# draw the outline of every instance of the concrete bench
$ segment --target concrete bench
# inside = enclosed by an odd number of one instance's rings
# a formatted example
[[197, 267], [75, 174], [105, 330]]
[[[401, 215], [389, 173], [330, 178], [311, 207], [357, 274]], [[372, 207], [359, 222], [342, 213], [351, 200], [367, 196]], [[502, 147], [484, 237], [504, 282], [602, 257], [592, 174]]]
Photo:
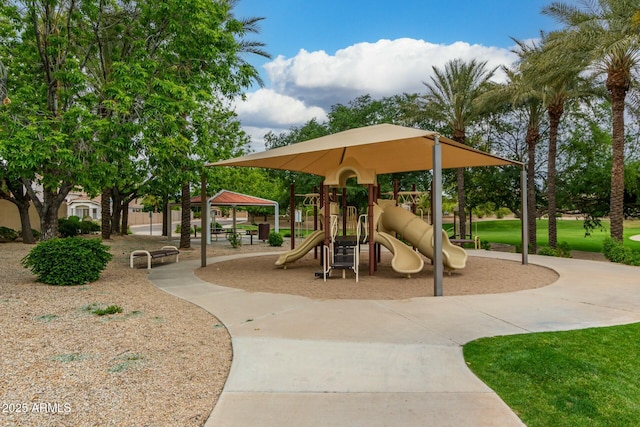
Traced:
[[179, 263], [179, 251], [177, 247], [173, 246], [164, 246], [160, 249], [151, 251], [143, 250], [135, 250], [131, 253], [130, 258], [130, 267], [134, 269], [134, 258], [146, 256], [147, 258], [147, 268], [151, 270], [151, 263], [152, 259], [160, 259], [164, 264], [164, 258], [175, 255], [175, 261]]

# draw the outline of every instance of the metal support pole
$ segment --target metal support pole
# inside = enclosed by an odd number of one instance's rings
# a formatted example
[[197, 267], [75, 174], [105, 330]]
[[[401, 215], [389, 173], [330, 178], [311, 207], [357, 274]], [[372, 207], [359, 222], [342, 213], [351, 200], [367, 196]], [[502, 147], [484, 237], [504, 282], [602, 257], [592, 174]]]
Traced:
[[292, 183], [290, 186], [290, 235], [291, 233], [290, 248], [291, 250], [295, 249], [295, 184]]
[[368, 222], [369, 258], [369, 275], [374, 277], [375, 271], [375, 250], [374, 235], [373, 212], [374, 196], [373, 194], [374, 188], [373, 184], [368, 184], [368, 215], [367, 213]]
[[523, 166], [521, 173], [521, 199], [522, 203], [521, 212], [522, 240], [522, 264], [527, 266], [528, 262], [528, 248], [529, 244], [528, 237], [528, 218], [527, 181], [527, 172], [525, 167]]
[[[207, 189], [207, 181], [204, 169], [201, 173], [201, 205], [204, 209], [201, 209], [201, 223], [202, 233], [206, 233], [207, 236], [211, 232], [207, 228], [207, 222], [208, 218], [209, 210], [206, 206], [207, 194], [206, 187]], [[207, 263], [207, 247], [206, 240], [203, 235], [201, 238], [201, 267], [206, 267]]]
[[434, 212], [433, 221], [434, 261], [433, 265], [434, 277], [434, 296], [443, 296], [443, 266], [442, 243], [442, 164], [442, 149], [438, 135], [436, 135], [434, 140], [433, 153], [433, 214]]

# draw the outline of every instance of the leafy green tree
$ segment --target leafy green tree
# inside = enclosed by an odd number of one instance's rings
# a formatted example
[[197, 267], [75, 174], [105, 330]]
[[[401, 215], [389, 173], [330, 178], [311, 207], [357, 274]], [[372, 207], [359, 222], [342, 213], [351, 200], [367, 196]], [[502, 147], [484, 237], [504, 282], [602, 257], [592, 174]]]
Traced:
[[611, 194], [610, 201], [611, 237], [619, 241], [623, 239], [624, 201], [625, 108], [625, 100], [634, 80], [633, 73], [640, 61], [640, 28], [637, 21], [639, 6], [636, 0], [579, 0], [578, 5], [572, 5], [561, 2], [555, 2], [543, 9], [543, 13], [549, 15], [564, 25], [566, 31], [550, 46], [560, 63], [566, 62], [565, 58], [579, 55], [583, 57], [590, 71], [606, 76], [605, 85], [610, 97], [613, 115], [612, 134]]
[[[488, 69], [486, 61], [479, 61], [473, 60], [466, 62], [460, 59], [455, 59], [446, 63], [444, 69], [433, 67], [434, 76], [432, 76], [430, 82], [423, 82], [427, 89], [424, 97], [426, 110], [429, 116], [433, 117], [449, 126], [453, 133], [453, 140], [465, 144], [467, 128], [478, 119], [482, 112], [481, 105], [479, 101], [480, 95], [490, 87], [490, 79], [494, 76], [495, 69]], [[456, 170], [459, 214], [460, 225], [459, 229], [462, 236], [466, 236], [466, 208], [464, 182], [464, 167]]]

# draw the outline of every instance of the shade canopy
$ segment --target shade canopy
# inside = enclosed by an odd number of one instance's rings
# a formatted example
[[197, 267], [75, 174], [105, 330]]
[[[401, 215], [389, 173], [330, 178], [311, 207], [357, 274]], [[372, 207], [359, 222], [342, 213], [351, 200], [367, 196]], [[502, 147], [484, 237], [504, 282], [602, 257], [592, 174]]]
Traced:
[[435, 132], [389, 124], [382, 124], [353, 129], [290, 145], [231, 159], [219, 161], [207, 166], [232, 166], [255, 167], [304, 172], [325, 177], [339, 170], [346, 165], [353, 169], [366, 170], [374, 175], [390, 173], [429, 170], [433, 168], [432, 149], [437, 135], [442, 146], [442, 168], [452, 168], [481, 166], [522, 165], [518, 162], [506, 159], [477, 150], [441, 136]]

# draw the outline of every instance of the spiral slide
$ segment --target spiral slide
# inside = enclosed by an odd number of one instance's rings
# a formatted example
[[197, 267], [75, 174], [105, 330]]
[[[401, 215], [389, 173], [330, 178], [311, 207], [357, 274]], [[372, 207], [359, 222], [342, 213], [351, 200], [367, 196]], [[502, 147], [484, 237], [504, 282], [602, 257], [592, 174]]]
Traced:
[[285, 253], [281, 255], [275, 263], [278, 266], [283, 265], [286, 269], [286, 264], [294, 262], [299, 259], [306, 255], [310, 250], [324, 241], [324, 230], [317, 230], [312, 233], [303, 239], [300, 245], [294, 249]]
[[[386, 206], [379, 208], [384, 210], [380, 215], [380, 222], [378, 227], [398, 233], [406, 240], [418, 249], [420, 253], [431, 259], [434, 259], [433, 236], [433, 228], [418, 217], [410, 212], [397, 206]], [[442, 242], [443, 263], [445, 267], [452, 270], [464, 268], [466, 264], [467, 254], [464, 249], [451, 243], [445, 231], [443, 231]], [[396, 264], [403, 265], [411, 263], [409, 252], [415, 253], [408, 246], [404, 245], [410, 251], [394, 252], [394, 257], [399, 257], [404, 259], [396, 261]], [[376, 234], [389, 235], [380, 231]], [[398, 271], [404, 274], [405, 271]], [[381, 240], [380, 244], [385, 244]], [[399, 240], [398, 243], [402, 244]]]

